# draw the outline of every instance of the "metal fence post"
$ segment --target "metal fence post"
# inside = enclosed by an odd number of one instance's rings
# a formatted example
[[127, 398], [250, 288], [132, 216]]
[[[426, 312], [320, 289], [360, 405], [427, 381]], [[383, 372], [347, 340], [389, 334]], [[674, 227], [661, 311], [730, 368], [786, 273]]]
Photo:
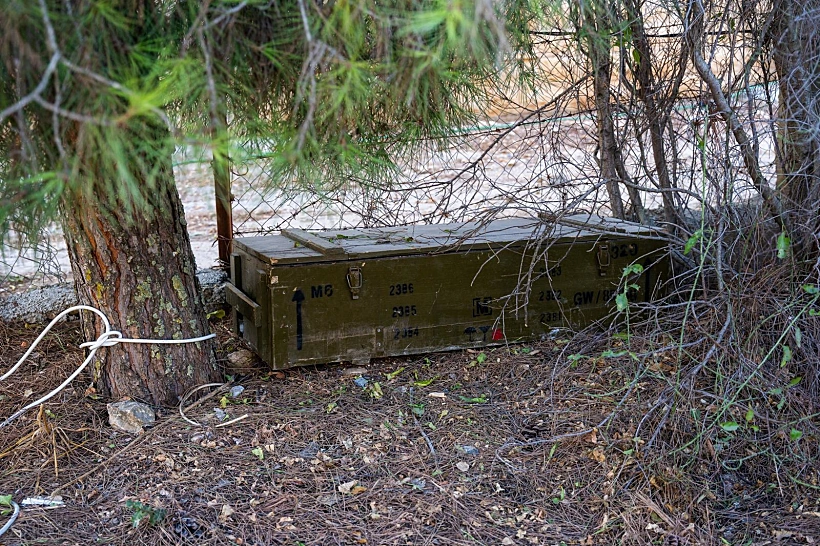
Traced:
[[219, 263], [222, 269], [229, 270], [233, 234], [231, 180], [230, 173], [230, 159], [225, 155], [215, 154], [212, 163], [215, 193], [215, 205], [217, 228], [217, 236]]

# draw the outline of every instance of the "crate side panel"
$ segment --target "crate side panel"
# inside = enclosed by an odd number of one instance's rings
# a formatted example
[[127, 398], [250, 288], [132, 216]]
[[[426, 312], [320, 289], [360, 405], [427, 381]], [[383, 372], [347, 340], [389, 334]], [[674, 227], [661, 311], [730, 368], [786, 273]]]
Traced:
[[233, 256], [231, 283], [251, 300], [259, 305], [256, 311], [259, 315], [258, 321], [241, 315], [237, 309], [233, 309], [234, 321], [238, 327], [241, 322], [240, 334], [266, 362], [272, 362], [271, 318], [270, 314], [271, 304], [269, 294], [266, 289], [267, 279], [267, 266], [258, 260], [255, 255], [246, 253], [241, 249], [237, 249]]
[[[363, 359], [372, 356], [407, 354], [540, 338], [559, 327], [580, 326], [605, 317], [611, 310], [624, 267], [658, 252], [661, 245], [655, 240], [624, 239], [554, 245], [535, 265], [531, 255], [514, 248], [501, 251], [475, 251], [437, 255], [406, 256], [345, 262], [282, 266], [271, 271], [277, 283], [272, 289], [276, 367], [311, 363]], [[351, 267], [361, 269], [363, 281], [358, 300], [354, 300], [346, 279]], [[512, 295], [522, 271], [533, 271], [531, 291]], [[597, 252], [601, 244], [607, 245], [611, 261], [606, 274], [602, 276]], [[642, 299], [648, 287], [639, 282], [640, 290], [633, 296]]]

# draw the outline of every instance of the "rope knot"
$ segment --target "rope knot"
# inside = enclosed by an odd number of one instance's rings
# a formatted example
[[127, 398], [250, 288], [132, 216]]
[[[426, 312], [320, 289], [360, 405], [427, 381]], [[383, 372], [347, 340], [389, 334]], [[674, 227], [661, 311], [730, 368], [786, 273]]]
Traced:
[[123, 337], [121, 331], [112, 330], [104, 331], [95, 341], [85, 342], [79, 345], [80, 348], [90, 348], [95, 350], [101, 347], [111, 347], [116, 345], [122, 341]]

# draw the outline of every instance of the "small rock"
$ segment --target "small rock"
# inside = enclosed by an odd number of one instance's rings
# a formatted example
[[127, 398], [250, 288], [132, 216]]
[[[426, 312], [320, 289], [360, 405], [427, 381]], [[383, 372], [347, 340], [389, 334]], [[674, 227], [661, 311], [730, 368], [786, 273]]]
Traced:
[[309, 459], [315, 457], [318, 452], [319, 452], [320, 448], [319, 444], [312, 440], [308, 445], [299, 452], [299, 457], [305, 459]]
[[252, 368], [254, 361], [254, 354], [250, 351], [245, 349], [241, 349], [227, 355], [228, 367], [231, 371]]
[[132, 401], [122, 401], [124, 402], [110, 403], [107, 406], [110, 426], [122, 431], [134, 434], [140, 434], [144, 432], [143, 427], [152, 425], [156, 419], [155, 413], [152, 408], [143, 403]]
[[214, 408], [215, 415], [218, 421], [224, 421], [227, 416], [226, 412], [220, 408]]
[[358, 484], [358, 480], [353, 480], [348, 482], [343, 483], [337, 486], [338, 491], [343, 494], [351, 494], [354, 487]]
[[237, 385], [231, 388], [229, 392], [231, 397], [234, 398], [238, 397], [245, 389], [243, 386]]
[[360, 376], [355, 379], [354, 378], [354, 383], [361, 388], [364, 388], [368, 385], [369, 381], [365, 378], [361, 376]]
[[479, 449], [471, 445], [461, 445], [456, 447], [458, 449], [467, 455], [476, 456], [480, 453]]
[[202, 300], [208, 313], [227, 308], [226, 307], [224, 284], [228, 281], [227, 275], [224, 271], [216, 269], [204, 269], [197, 271], [196, 275], [200, 286]]
[[341, 374], [347, 376], [358, 375], [362, 375], [367, 373], [369, 371], [365, 368], [361, 367], [349, 367], [341, 370]]
[[332, 506], [338, 503], [340, 499], [338, 495], [334, 493], [335, 494], [325, 495], [321, 496], [317, 499], [320, 504], [327, 506]]
[[424, 479], [418, 478], [412, 478], [409, 483], [415, 489], [419, 491], [423, 491], [426, 486], [426, 482]]
[[77, 305], [77, 298], [73, 285], [65, 283], [59, 285], [37, 288], [23, 293], [13, 294], [3, 299], [0, 308], [0, 320], [8, 322], [46, 323], [66, 308]]
[[226, 504], [222, 506], [219, 517], [218, 516], [219, 521], [223, 523], [236, 512], [230, 505]]
[[459, 470], [463, 472], [467, 472], [469, 469], [469, 465], [467, 462], [461, 461], [456, 464], [456, 466]]
[[[11, 322], [46, 323], [66, 308], [77, 305], [78, 301], [73, 283], [62, 283], [55, 285], [38, 288], [17, 294], [12, 294], [2, 299], [0, 305], [0, 321]], [[221, 270], [207, 269], [197, 271], [196, 275], [200, 285], [202, 298], [208, 312], [224, 309], [226, 305], [224, 284], [227, 280], [227, 274]]]

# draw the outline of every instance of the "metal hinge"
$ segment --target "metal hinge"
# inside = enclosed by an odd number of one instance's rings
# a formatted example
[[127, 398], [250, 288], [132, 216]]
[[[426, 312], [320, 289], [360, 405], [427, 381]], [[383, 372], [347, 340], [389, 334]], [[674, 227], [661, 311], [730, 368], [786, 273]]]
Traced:
[[359, 293], [363, 283], [363, 278], [361, 268], [356, 266], [350, 266], [346, 278], [353, 299], [359, 299]]
[[598, 249], [596, 254], [599, 270], [599, 276], [606, 276], [609, 272], [611, 265], [611, 257], [609, 248], [609, 244], [607, 242], [603, 242], [598, 244]]

